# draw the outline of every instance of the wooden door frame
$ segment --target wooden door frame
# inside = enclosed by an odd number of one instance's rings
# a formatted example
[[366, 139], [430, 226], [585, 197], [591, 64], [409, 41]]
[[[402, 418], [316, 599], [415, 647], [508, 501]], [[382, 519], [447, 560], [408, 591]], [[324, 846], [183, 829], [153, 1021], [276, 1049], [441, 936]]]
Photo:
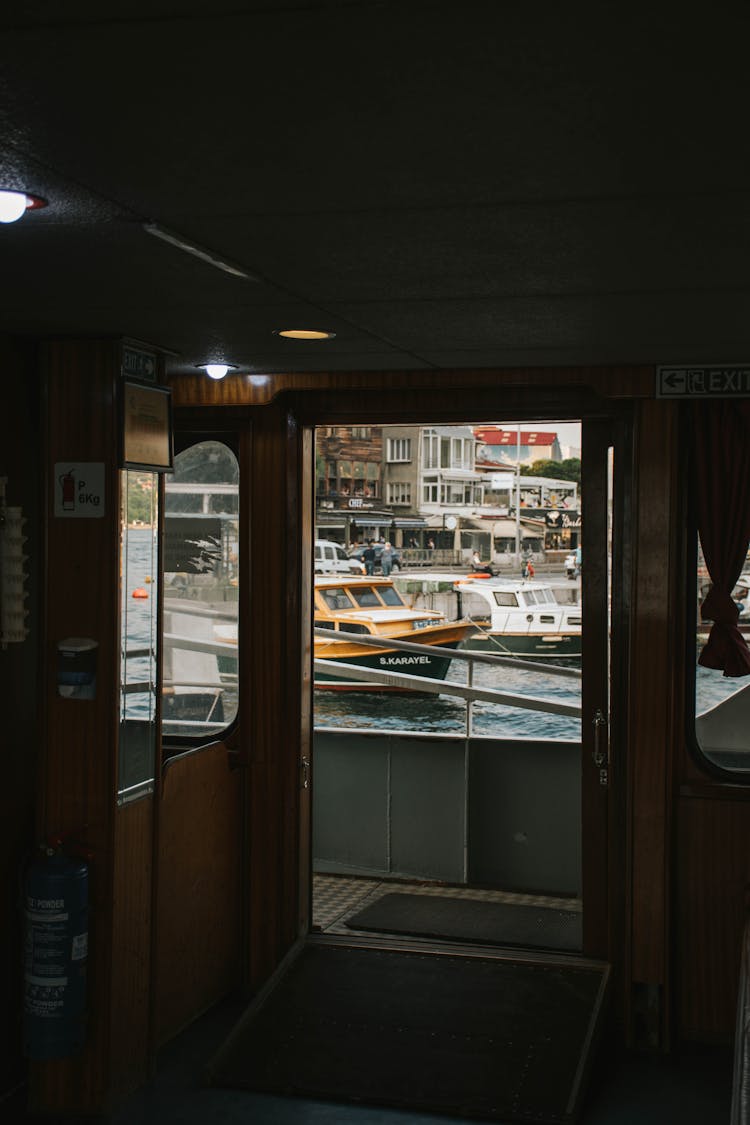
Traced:
[[[495, 388], [468, 388], [459, 413], [451, 396], [432, 395], [427, 409], [422, 396], [389, 390], [374, 396], [350, 390], [304, 392], [294, 396], [292, 409], [304, 438], [312, 444], [301, 457], [301, 492], [310, 499], [309, 520], [302, 521], [311, 544], [314, 527], [314, 429], [318, 426], [363, 423], [372, 425], [441, 423], [459, 425], [465, 420], [485, 417], [578, 418], [589, 430], [593, 444], [588, 456], [597, 457], [606, 495], [607, 449], [613, 443], [620, 452], [615, 462], [615, 487], [611, 624], [612, 628], [612, 701], [621, 725], [611, 735], [610, 783], [600, 800], [594, 820], [586, 804], [594, 769], [590, 759], [591, 739], [586, 729], [588, 709], [593, 710], [593, 699], [607, 699], [609, 691], [602, 692], [602, 676], [607, 673], [600, 656], [592, 657], [588, 671], [592, 681], [583, 698], [582, 729], [582, 812], [584, 916], [584, 954], [612, 960], [618, 947], [625, 948], [623, 896], [613, 893], [624, 879], [625, 763], [627, 699], [617, 687], [624, 684], [627, 665], [627, 619], [630, 546], [629, 539], [631, 492], [627, 470], [631, 460], [627, 452], [632, 442], [631, 404], [626, 400], [593, 399], [578, 387], [566, 394], [558, 388]], [[606, 538], [607, 506], [605, 502], [585, 541], [590, 544], [592, 534], [600, 536], [600, 558], [597, 598], [589, 596], [584, 613], [584, 632], [599, 636], [608, 629]], [[306, 877], [304, 910], [310, 912], [311, 817], [309, 801], [300, 837], [300, 887]], [[303, 713], [310, 715], [301, 740], [305, 748], [312, 746], [312, 701], [303, 702]], [[585, 847], [586, 832], [604, 833], [604, 844], [599, 853]], [[595, 885], [601, 900], [592, 911], [592, 889]], [[311, 680], [305, 680], [305, 692], [312, 692]], [[305, 650], [303, 664], [311, 667]]]

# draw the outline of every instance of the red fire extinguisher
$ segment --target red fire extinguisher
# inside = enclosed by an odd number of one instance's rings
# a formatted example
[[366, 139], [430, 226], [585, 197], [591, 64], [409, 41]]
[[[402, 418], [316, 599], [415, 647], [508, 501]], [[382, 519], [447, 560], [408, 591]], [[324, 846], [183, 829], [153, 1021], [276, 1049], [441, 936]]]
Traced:
[[75, 479], [72, 469], [59, 477], [62, 495], [62, 506], [64, 510], [73, 510], [75, 507]]
[[88, 945], [88, 883], [90, 854], [76, 845], [64, 846], [62, 838], [57, 837], [41, 848], [39, 856], [28, 865], [24, 878], [25, 961], [24, 970], [24, 1048], [27, 1058], [38, 1059], [65, 1057], [81, 1050], [85, 1042], [86, 1022], [86, 976]]

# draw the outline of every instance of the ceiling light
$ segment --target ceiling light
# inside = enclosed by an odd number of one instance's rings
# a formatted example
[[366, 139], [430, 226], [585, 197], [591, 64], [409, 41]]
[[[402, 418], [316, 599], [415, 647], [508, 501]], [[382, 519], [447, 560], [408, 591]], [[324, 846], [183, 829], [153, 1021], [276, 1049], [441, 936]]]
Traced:
[[196, 365], [205, 371], [208, 376], [216, 381], [224, 378], [230, 370], [236, 370], [236, 365], [221, 363], [208, 363]]
[[46, 201], [37, 196], [33, 196], [21, 191], [6, 189], [0, 189], [0, 223], [12, 223], [18, 221], [28, 210], [39, 209], [46, 206]]
[[146, 232], [175, 247], [229, 274], [249, 280], [256, 281], [257, 279], [242, 267], [221, 257], [214, 252], [198, 245], [188, 239], [153, 222], [145, 222], [142, 227]]
[[282, 330], [274, 330], [274, 334], [290, 339], [305, 340], [316, 340], [331, 339], [335, 338], [336, 333], [331, 331], [308, 329], [284, 329]]

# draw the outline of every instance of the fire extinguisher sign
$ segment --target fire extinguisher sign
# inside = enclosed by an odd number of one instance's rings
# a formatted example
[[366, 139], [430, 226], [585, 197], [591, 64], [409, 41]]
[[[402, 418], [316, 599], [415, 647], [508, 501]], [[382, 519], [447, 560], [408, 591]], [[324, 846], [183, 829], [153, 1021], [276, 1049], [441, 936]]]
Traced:
[[59, 462], [54, 465], [53, 491], [54, 495], [54, 517], [75, 518], [101, 518], [105, 511], [105, 464], [97, 462]]

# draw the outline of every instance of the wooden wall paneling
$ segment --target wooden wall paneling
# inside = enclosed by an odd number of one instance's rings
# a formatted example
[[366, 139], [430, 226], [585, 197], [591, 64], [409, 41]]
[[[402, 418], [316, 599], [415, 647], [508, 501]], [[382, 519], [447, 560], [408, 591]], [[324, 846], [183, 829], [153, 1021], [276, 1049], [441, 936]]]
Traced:
[[159, 851], [157, 935], [154, 971], [156, 1046], [163, 1044], [240, 982], [241, 853], [238, 845], [241, 830], [242, 772], [231, 768], [226, 746], [222, 742], [169, 760], [162, 780], [159, 819]]
[[[631, 975], [634, 982], [666, 990], [670, 887], [671, 773], [673, 729], [671, 707], [675, 657], [670, 590], [673, 573], [673, 512], [675, 423], [673, 406], [662, 401], [643, 401], [640, 406], [637, 430], [636, 539], [631, 666], [631, 712], [629, 716], [630, 800], [630, 843]], [[668, 1012], [668, 996], [664, 994], [663, 1012]]]
[[253, 420], [252, 465], [250, 486], [252, 561], [249, 614], [241, 623], [249, 656], [248, 681], [253, 704], [249, 715], [248, 838], [249, 881], [247, 906], [248, 982], [252, 988], [267, 978], [296, 939], [298, 926], [299, 754], [300, 732], [299, 651], [300, 628], [297, 586], [299, 571], [299, 506], [297, 494], [297, 431], [284, 409], [276, 404], [257, 412]]
[[151, 996], [151, 962], [154, 799], [148, 796], [118, 808], [115, 821], [113, 898], [112, 979], [110, 1014], [112, 1069], [112, 1094], [128, 1092], [145, 1080], [149, 1072]]
[[174, 401], [177, 406], [264, 406], [284, 392], [330, 391], [336, 394], [346, 390], [371, 391], [379, 395], [411, 390], [422, 397], [427, 392], [443, 393], [455, 404], [455, 390], [487, 389], [491, 392], [499, 389], [545, 391], [552, 387], [564, 387], [578, 392], [589, 391], [606, 398], [651, 396], [654, 392], [655, 378], [653, 366], [622, 367], [523, 368], [433, 371], [316, 372], [310, 373], [248, 374], [230, 375], [220, 382], [211, 381], [200, 375], [190, 376], [181, 375], [173, 380]]
[[27, 591], [27, 639], [0, 647], [0, 680], [6, 702], [3, 721], [3, 815], [0, 819], [0, 886], [4, 887], [0, 922], [0, 1097], [21, 1083], [27, 1070], [22, 1055], [22, 984], [23, 944], [18, 912], [18, 875], [36, 839], [34, 828], [35, 796], [40, 740], [39, 676], [40, 586], [42, 571], [42, 523], [40, 517], [40, 461], [42, 446], [40, 437], [39, 378], [34, 349], [0, 336], [0, 370], [3, 382], [3, 409], [0, 418], [0, 476], [7, 477], [6, 502], [9, 507], [21, 507], [25, 518]]
[[[43, 710], [46, 720], [37, 820], [38, 838], [60, 831], [72, 832], [95, 853], [90, 867], [89, 1020], [87, 1044], [81, 1056], [32, 1064], [30, 1071], [30, 1108], [90, 1111], [105, 1104], [110, 1078], [110, 1027], [113, 858], [116, 774], [119, 626], [119, 527], [115, 341], [53, 341], [42, 352], [46, 385], [44, 486], [46, 494], [46, 622], [43, 640]], [[99, 461], [105, 468], [105, 512], [100, 518], [54, 518], [55, 464]], [[97, 692], [95, 700], [61, 699], [56, 690], [56, 643], [69, 635], [97, 639]]]
[[750, 791], [734, 799], [684, 797], [680, 799], [677, 819], [678, 887], [676, 915], [677, 951], [677, 1014], [680, 1034], [685, 1038], [731, 1042], [735, 1027], [742, 935], [746, 917], [745, 890], [750, 884]]

